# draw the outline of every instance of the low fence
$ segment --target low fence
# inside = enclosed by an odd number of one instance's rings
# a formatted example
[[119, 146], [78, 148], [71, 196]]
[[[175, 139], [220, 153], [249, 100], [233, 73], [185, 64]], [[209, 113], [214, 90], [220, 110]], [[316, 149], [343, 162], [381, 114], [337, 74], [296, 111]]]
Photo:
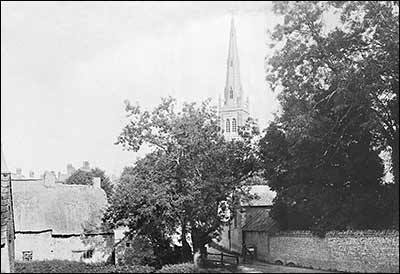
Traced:
[[235, 255], [225, 254], [223, 252], [219, 253], [211, 253], [207, 252], [206, 262], [209, 264], [214, 265], [224, 266], [227, 265], [235, 265], [235, 266], [239, 265], [239, 256]]

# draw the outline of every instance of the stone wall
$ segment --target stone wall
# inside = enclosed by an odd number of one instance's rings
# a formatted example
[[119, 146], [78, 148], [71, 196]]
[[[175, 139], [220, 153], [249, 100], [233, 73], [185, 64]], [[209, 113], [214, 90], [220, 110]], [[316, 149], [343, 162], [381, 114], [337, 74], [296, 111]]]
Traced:
[[52, 255], [51, 244], [52, 241], [51, 236], [51, 230], [50, 230], [39, 233], [30, 234], [28, 233], [24, 234], [16, 233], [15, 246], [15, 257], [16, 261], [23, 261], [23, 252], [28, 251], [32, 251], [32, 260], [41, 260], [52, 259]]
[[[311, 267], [315, 269], [328, 270], [335, 270], [349, 272], [399, 272], [399, 231], [360, 231], [330, 232], [323, 238], [316, 237], [309, 232], [291, 231], [293, 232], [282, 232], [269, 236], [269, 254], [265, 260], [273, 263], [280, 262], [284, 264], [293, 264], [304, 267]], [[263, 243], [268, 244], [268, 239], [264, 239]]]
[[[89, 263], [104, 262], [112, 255], [114, 238], [112, 234], [108, 235], [78, 236], [63, 236], [59, 237], [52, 235], [51, 230], [40, 233], [16, 233], [15, 246], [15, 256], [17, 261], [23, 261], [23, 251], [32, 251], [32, 260], [52, 260], [56, 259], [60, 260], [83, 261]], [[89, 258], [84, 258], [83, 253], [89, 250], [93, 250], [93, 255]]]

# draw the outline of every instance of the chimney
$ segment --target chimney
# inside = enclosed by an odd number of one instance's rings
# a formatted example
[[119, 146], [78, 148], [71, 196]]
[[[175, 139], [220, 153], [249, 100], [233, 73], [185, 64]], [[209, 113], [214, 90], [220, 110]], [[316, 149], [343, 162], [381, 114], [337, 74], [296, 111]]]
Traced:
[[56, 179], [55, 173], [53, 172], [46, 171], [44, 175], [44, 183], [46, 187], [51, 187], [55, 185]]
[[93, 177], [93, 187], [97, 188], [101, 188], [101, 178], [99, 177]]
[[70, 176], [74, 173], [74, 169], [72, 165], [73, 164], [68, 164], [67, 167], [67, 175]]
[[83, 163], [82, 170], [89, 171], [90, 170], [90, 166], [88, 161], [83, 161]]

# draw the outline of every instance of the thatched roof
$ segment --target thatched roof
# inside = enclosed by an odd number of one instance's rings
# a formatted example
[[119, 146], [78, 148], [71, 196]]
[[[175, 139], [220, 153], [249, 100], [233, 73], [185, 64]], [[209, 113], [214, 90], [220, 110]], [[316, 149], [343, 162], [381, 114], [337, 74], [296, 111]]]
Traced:
[[[102, 212], [107, 205], [107, 201], [105, 193], [101, 188], [84, 185], [73, 185], [55, 184], [49, 187], [45, 185], [43, 180], [30, 180], [18, 181], [12, 182], [12, 188], [14, 204], [14, 215], [16, 232], [34, 232], [43, 231], [51, 229], [54, 234], [80, 234], [84, 232], [84, 227], [92, 226], [101, 224]], [[91, 232], [101, 232], [98, 228]]]

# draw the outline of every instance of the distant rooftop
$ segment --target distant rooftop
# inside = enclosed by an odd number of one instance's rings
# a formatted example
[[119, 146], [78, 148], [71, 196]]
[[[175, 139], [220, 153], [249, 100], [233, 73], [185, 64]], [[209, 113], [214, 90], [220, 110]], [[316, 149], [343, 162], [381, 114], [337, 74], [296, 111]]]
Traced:
[[254, 186], [250, 186], [250, 194], [256, 194], [258, 197], [258, 199], [256, 198], [252, 200], [247, 203], [242, 202], [242, 206], [272, 206], [273, 202], [273, 200], [276, 196], [276, 192], [272, 191], [269, 186], [265, 185], [252, 185]]

